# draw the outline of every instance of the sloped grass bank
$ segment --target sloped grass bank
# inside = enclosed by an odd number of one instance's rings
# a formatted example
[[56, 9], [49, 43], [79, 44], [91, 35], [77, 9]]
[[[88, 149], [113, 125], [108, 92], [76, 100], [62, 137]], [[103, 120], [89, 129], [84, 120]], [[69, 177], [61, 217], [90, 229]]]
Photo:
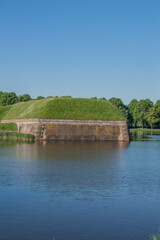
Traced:
[[33, 100], [28, 102], [18, 103], [8, 107], [0, 107], [0, 120], [15, 119], [27, 119], [31, 118], [62, 119], [85, 120], [122, 120], [126, 120], [118, 109], [111, 104], [107, 101], [94, 99], [74, 98], [52, 98], [54, 99], [49, 98], [51, 99]]
[[0, 132], [0, 140], [9, 140], [7, 139], [22, 140], [33, 141], [35, 140], [35, 136], [30, 134], [25, 134], [17, 132]]
[[155, 129], [145, 128], [141, 129], [143, 128], [136, 128], [134, 129], [130, 129], [131, 132], [156, 132], [160, 134], [160, 129]]

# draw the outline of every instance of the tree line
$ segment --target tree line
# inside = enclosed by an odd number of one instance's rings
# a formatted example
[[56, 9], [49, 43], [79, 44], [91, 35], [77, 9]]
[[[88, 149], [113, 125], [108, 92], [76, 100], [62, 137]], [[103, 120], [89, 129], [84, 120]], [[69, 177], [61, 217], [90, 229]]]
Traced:
[[[149, 99], [144, 99], [137, 101], [139, 100], [134, 99], [127, 105], [125, 105], [121, 99], [113, 97], [108, 100], [110, 103], [117, 107], [118, 110], [127, 118], [129, 125], [130, 128], [160, 128], [160, 100], [158, 100], [155, 104]], [[43, 99], [46, 97], [40, 96], [39, 95], [36, 99], [32, 99], [30, 95], [29, 94], [25, 94], [17, 96], [16, 93], [12, 92], [4, 92], [0, 91], [0, 106], [5, 106], [14, 104], [20, 102], [26, 102], [31, 100], [38, 100]], [[71, 98], [71, 96], [63, 96], [59, 98]], [[102, 97], [98, 99], [100, 100], [106, 101], [106, 98]], [[97, 97], [93, 97], [90, 99], [97, 99]], [[49, 96], [47, 98], [51, 98], [54, 96]], [[58, 95], [54, 97], [58, 98]]]
[[129, 125], [130, 128], [152, 128], [150, 129], [156, 128], [160, 128], [160, 100], [158, 100], [155, 104], [149, 99], [145, 99], [139, 100], [139, 101], [135, 99], [131, 100], [131, 101], [128, 105], [124, 105], [123, 101], [119, 98], [112, 98], [108, 100], [117, 107], [123, 115], [127, 118]]
[[14, 104], [20, 102], [26, 102], [32, 100], [38, 100], [46, 98], [42, 96], [38, 96], [36, 99], [32, 99], [30, 95], [29, 94], [25, 94], [17, 96], [15, 92], [4, 92], [0, 91], [0, 106], [5, 106]]
[[[137, 101], [139, 100], [134, 99], [127, 105], [125, 105], [121, 99], [113, 97], [114, 98], [110, 98], [108, 101], [118, 108], [118, 109], [128, 121], [129, 127], [132, 128], [152, 128], [150, 129], [156, 128], [160, 128], [160, 100], [156, 100], [158, 101], [154, 104], [150, 99], [144, 99]], [[107, 100], [104, 97], [99, 99], [103, 100]], [[92, 98], [95, 99], [96, 99], [96, 97]]]
[[[25, 94], [17, 96], [15, 92], [4, 92], [0, 91], [0, 106], [5, 106], [10, 105], [21, 102], [26, 102], [32, 100], [38, 100], [45, 99], [45, 97], [43, 96], [38, 96], [38, 97], [34, 99], [35, 98], [30, 98], [32, 97], [28, 94]], [[70, 96], [62, 96], [59, 98], [73, 98]], [[46, 98], [58, 98], [58, 96], [49, 96]]]

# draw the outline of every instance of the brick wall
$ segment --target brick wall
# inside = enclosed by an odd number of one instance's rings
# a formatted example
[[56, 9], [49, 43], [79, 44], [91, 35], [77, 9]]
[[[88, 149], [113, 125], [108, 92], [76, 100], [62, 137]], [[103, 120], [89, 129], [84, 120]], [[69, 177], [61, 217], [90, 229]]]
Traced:
[[37, 139], [48, 140], [106, 140], [125, 141], [129, 141], [129, 137], [128, 126], [126, 121], [116, 121], [84, 120], [65, 120], [45, 119], [22, 119], [17, 120], [4, 120], [0, 122], [13, 122], [17, 123], [18, 131], [24, 133], [29, 133], [35, 135]]

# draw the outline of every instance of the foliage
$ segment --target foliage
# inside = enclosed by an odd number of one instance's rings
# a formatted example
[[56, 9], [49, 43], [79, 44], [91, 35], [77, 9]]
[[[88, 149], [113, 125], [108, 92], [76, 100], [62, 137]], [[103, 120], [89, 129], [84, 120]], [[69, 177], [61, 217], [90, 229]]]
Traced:
[[70, 96], [62, 96], [59, 98], [73, 98]]
[[106, 98], [104, 97], [98, 99], [101, 100], [105, 100], [106, 102]]
[[5, 130], [3, 131], [10, 130], [14, 131], [18, 129], [17, 126], [17, 124], [15, 123], [0, 123], [0, 130]]
[[6, 93], [2, 93], [0, 97], [0, 105], [4, 106], [9, 105], [11, 105], [17, 102], [18, 98], [16, 94], [13, 92], [9, 92], [11, 93], [4, 92]]
[[35, 99], [38, 100], [45, 99], [45, 97], [41, 96], [39, 96]]
[[118, 111], [116, 107], [115, 107], [107, 101], [96, 100], [94, 99], [71, 98], [70, 98], [51, 98], [47, 99], [37, 100], [31, 101], [18, 103], [12, 106], [8, 111], [4, 111], [4, 107], [0, 107], [0, 117], [4, 113], [3, 117], [0, 118], [7, 119], [14, 119], [37, 118], [60, 119], [64, 119], [99, 120], [125, 120], [122, 114]]
[[20, 95], [18, 98], [18, 102], [24, 102], [32, 100], [31, 99], [30, 95], [28, 94], [22, 94], [24, 95]]
[[4, 92], [0, 91], [0, 100], [1, 98], [1, 97], [3, 93]]
[[93, 97], [90, 99], [97, 99], [97, 97]]
[[122, 100], [119, 98], [112, 97], [114, 98], [110, 98], [109, 101], [111, 103], [117, 107], [123, 115], [125, 117], [127, 117], [127, 108], [124, 104]]
[[153, 102], [149, 99], [144, 99], [146, 100], [140, 100], [136, 105], [133, 111], [133, 118], [136, 125], [137, 126], [139, 126], [143, 128], [143, 127], [147, 127], [147, 121], [146, 116], [149, 112], [150, 108], [154, 107], [153, 106]]
[[135, 126], [133, 127], [136, 127], [136, 123], [134, 118], [133, 115], [135, 108], [138, 102], [136, 99], [133, 99], [128, 105], [128, 116], [129, 126], [131, 127]]
[[154, 125], [155, 124], [160, 121], [160, 116], [156, 110], [155, 107], [152, 107], [146, 115], [146, 119], [152, 129]]
[[[146, 128], [150, 127], [151, 129], [156, 128], [160, 128], [160, 100], [158, 100], [154, 106], [153, 102], [149, 99], [143, 99], [138, 102], [135, 98], [126, 106], [121, 99], [113, 97], [108, 100], [104, 97], [97, 99], [97, 97], [93, 97], [89, 99], [75, 99], [70, 96], [65, 96], [57, 97], [49, 96], [46, 98], [42, 96], [38, 96], [37, 99], [33, 101], [29, 94], [25, 94], [18, 96], [13, 92], [4, 92], [0, 91], [0, 120], [5, 118], [9, 119], [14, 118], [39, 118], [48, 118], [77, 119], [118, 120], [127, 119], [129, 124], [129, 128], [135, 128], [139, 127]], [[65, 100], [71, 100], [71, 102], [62, 102], [58, 99]], [[25, 104], [17, 105], [16, 102], [21, 103], [25, 102]], [[102, 103], [106, 102], [106, 105], [102, 107]], [[42, 100], [47, 100], [37, 102], [36, 100]], [[49, 102], [52, 100], [53, 102]], [[95, 101], [94, 103], [91, 101]]]

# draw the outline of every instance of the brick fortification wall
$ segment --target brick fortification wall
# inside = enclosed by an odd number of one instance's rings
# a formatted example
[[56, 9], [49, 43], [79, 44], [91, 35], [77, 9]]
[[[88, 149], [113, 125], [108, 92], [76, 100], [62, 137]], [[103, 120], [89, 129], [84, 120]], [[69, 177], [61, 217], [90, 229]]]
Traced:
[[20, 120], [4, 120], [0, 122], [13, 122], [17, 123], [18, 131], [24, 133], [29, 133], [35, 135], [37, 139], [48, 140], [106, 140], [125, 141], [129, 141], [129, 137], [128, 126], [126, 121], [111, 121], [89, 120], [65, 120], [45, 119], [24, 119]]

